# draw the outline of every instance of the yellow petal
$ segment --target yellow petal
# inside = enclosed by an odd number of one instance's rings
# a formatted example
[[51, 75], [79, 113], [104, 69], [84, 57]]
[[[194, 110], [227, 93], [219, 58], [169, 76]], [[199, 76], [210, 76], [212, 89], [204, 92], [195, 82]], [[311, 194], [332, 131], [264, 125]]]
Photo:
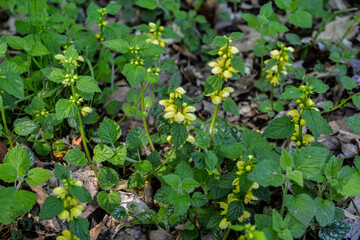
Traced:
[[175, 116], [175, 113], [173, 112], [168, 112], [164, 114], [164, 118], [171, 118]]
[[229, 71], [227, 70], [223, 72], [224, 77], [227, 78], [231, 78], [232, 77], [232, 73]]
[[214, 68], [215, 67], [219, 67], [219, 64], [217, 62], [213, 61], [214, 62], [211, 62], [208, 64], [209, 66]]
[[60, 60], [65, 60], [66, 59], [64, 55], [60, 54], [58, 54], [54, 56], [55, 59]]
[[57, 187], [53, 190], [53, 194], [54, 193], [57, 195], [59, 195], [63, 193], [66, 193], [66, 191], [64, 187]]
[[191, 143], [194, 144], [195, 144], [195, 138], [193, 136], [189, 135], [186, 141]]
[[184, 110], [183, 112], [186, 113], [191, 112], [195, 112], [196, 110], [196, 108], [192, 106], [187, 106]]
[[186, 119], [190, 121], [192, 121], [196, 120], [196, 116], [194, 114], [190, 113], [186, 113], [185, 116]]
[[211, 71], [212, 73], [216, 75], [217, 74], [218, 74], [223, 70], [219, 67], [214, 67]]
[[181, 123], [185, 118], [185, 117], [182, 113], [178, 112], [175, 116], [175, 121], [179, 123]]
[[231, 222], [228, 222], [226, 218], [222, 219], [222, 220], [219, 225], [219, 227], [222, 229], [226, 229], [230, 224], [231, 226]]
[[220, 104], [222, 100], [222, 98], [218, 96], [213, 96], [215, 97], [211, 97], [212, 103], [218, 105], [216, 104]]

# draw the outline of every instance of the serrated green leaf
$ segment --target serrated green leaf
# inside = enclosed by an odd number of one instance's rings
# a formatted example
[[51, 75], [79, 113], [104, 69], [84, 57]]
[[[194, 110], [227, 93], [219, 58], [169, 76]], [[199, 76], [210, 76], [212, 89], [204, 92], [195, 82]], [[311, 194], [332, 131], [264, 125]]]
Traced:
[[315, 138], [317, 140], [320, 135], [321, 134], [332, 134], [332, 129], [328, 123], [321, 115], [321, 114], [318, 110], [314, 109], [305, 109], [302, 115], [302, 116], [306, 123], [306, 125], [309, 129]]
[[306, 225], [308, 225], [314, 216], [316, 212], [316, 207], [314, 201], [311, 197], [306, 194], [302, 193], [304, 194], [300, 194], [295, 197], [291, 195], [286, 195], [285, 198], [285, 205], [290, 213], [298, 220], [302, 223]]
[[118, 13], [122, 6], [119, 4], [113, 3], [111, 3], [107, 5], [106, 8], [106, 12], [109, 14], [114, 15]]
[[228, 221], [232, 221], [237, 219], [242, 216], [242, 215], [244, 211], [244, 207], [241, 201], [235, 200], [236, 201], [232, 201], [228, 206], [228, 210], [226, 216], [226, 217]]
[[99, 135], [102, 140], [108, 143], [114, 143], [121, 135], [121, 130], [114, 120], [108, 119], [110, 118], [105, 117], [103, 121], [100, 123], [99, 130]]
[[209, 134], [207, 134], [201, 130], [200, 129], [196, 129], [196, 142], [200, 148], [205, 149], [203, 148], [208, 148], [210, 145], [210, 139], [208, 135]]
[[56, 178], [60, 180], [67, 179], [69, 176], [70, 178], [70, 173], [69, 169], [68, 169], [65, 167], [58, 164], [55, 164], [55, 174]]
[[19, 77], [20, 71], [18, 67], [15, 63], [8, 61], [1, 63], [0, 66], [0, 82], [1, 88], [10, 94], [16, 97], [16, 98], [23, 99], [24, 97], [24, 85], [22, 80], [20, 76]]
[[309, 13], [305, 11], [299, 11], [299, 10], [295, 12], [290, 14], [289, 17], [289, 21], [296, 26], [304, 28], [311, 28], [312, 26], [312, 15]]
[[286, 87], [285, 91], [280, 97], [280, 99], [297, 99], [301, 97], [302, 95], [302, 93], [300, 89], [296, 87], [292, 86], [287, 86], [289, 87]]
[[231, 39], [236, 40], [240, 40], [244, 35], [244, 33], [240, 32], [232, 32], [230, 36]]
[[146, 77], [146, 73], [147, 73], [145, 68], [141, 66], [136, 66], [131, 64], [127, 64], [124, 66], [123, 73], [132, 88], [135, 88], [140, 82], [144, 81]]
[[59, 99], [55, 106], [56, 115], [58, 119], [70, 118], [76, 116], [76, 115], [78, 112], [78, 106], [74, 103], [67, 99]]
[[298, 171], [293, 171], [288, 174], [289, 179], [293, 181], [299, 185], [299, 186], [303, 187], [303, 176], [302, 172]]
[[16, 167], [12, 165], [7, 163], [2, 163], [4, 164], [0, 164], [0, 179], [8, 183], [10, 183], [15, 182], [15, 181], [17, 178], [17, 171]]
[[107, 190], [111, 189], [114, 186], [118, 183], [119, 179], [119, 177], [117, 173], [114, 169], [107, 167], [101, 167], [99, 171], [98, 176], [99, 185], [102, 189]]
[[109, 213], [111, 213], [115, 211], [115, 209], [119, 207], [121, 203], [121, 195], [117, 192], [111, 192], [108, 194], [107, 192], [103, 191], [102, 191], [97, 195], [97, 199], [100, 206], [101, 207]]
[[32, 43], [30, 50], [28, 52], [29, 55], [34, 57], [37, 56], [42, 56], [50, 54], [50, 52], [42, 43], [38, 42], [37, 42], [33, 44]]
[[240, 117], [239, 110], [236, 103], [235, 102], [231, 97], [227, 97], [224, 101], [222, 106], [225, 111], [233, 114], [238, 117]]
[[342, 159], [338, 159], [334, 156], [333, 155], [327, 163], [326, 162], [325, 171], [325, 175], [328, 177], [335, 177], [337, 176], [339, 171], [343, 164], [343, 163]]
[[319, 223], [321, 227], [325, 227], [327, 225], [331, 223], [334, 218], [335, 209], [335, 205], [333, 202], [326, 199], [325, 200], [320, 197], [317, 197], [314, 201], [317, 209], [316, 216], [315, 214], [316, 219]]
[[134, 148], [138, 148], [144, 146], [146, 146], [148, 143], [148, 139], [144, 129], [143, 129], [139, 127], [135, 127], [129, 132], [126, 139], [126, 143], [129, 147]]
[[103, 162], [109, 159], [114, 156], [115, 153], [114, 152], [111, 148], [104, 144], [98, 144], [94, 149], [94, 153], [93, 160], [96, 162]]
[[206, 155], [205, 160], [206, 166], [207, 166], [209, 170], [213, 170], [216, 166], [218, 161], [218, 159], [214, 152], [211, 149]]
[[282, 147], [282, 151], [280, 159], [280, 165], [282, 169], [286, 171], [286, 170], [289, 166], [291, 168], [293, 165], [293, 160], [289, 153], [283, 148]]
[[270, 160], [264, 160], [260, 162], [259, 162], [252, 171], [249, 175], [248, 178], [249, 179], [260, 184], [261, 186], [266, 187], [271, 185], [272, 186], [281, 186], [285, 180], [285, 176], [281, 174], [280, 165], [277, 163]]
[[174, 123], [176, 124], [172, 124], [171, 131], [170, 136], [171, 134], [171, 140], [174, 145], [175, 148], [180, 148], [185, 142], [188, 137], [188, 133], [185, 125]]
[[34, 168], [30, 170], [27, 175], [26, 182], [31, 186], [37, 186], [44, 183], [54, 175], [52, 174], [46, 170], [41, 168]]
[[109, 159], [107, 161], [115, 165], [123, 165], [125, 161], [125, 159], [127, 155], [127, 147], [123, 145], [121, 145], [115, 149], [115, 155]]
[[196, 192], [192, 195], [191, 200], [191, 204], [193, 207], [197, 207], [198, 208], [203, 206], [208, 203], [208, 199], [205, 195], [200, 192]]
[[44, 75], [50, 80], [56, 83], [62, 83], [65, 79], [65, 74], [64, 70], [63, 70], [59, 68], [49, 67], [41, 70]]
[[150, 171], [153, 167], [150, 161], [146, 160], [144, 160], [140, 162], [133, 163], [133, 165], [140, 174], [144, 175]]
[[169, 201], [173, 206], [174, 204], [174, 213], [176, 216], [180, 216], [186, 213], [190, 206], [190, 195], [187, 193], [180, 194], [177, 192], [171, 192], [168, 196]]
[[49, 219], [54, 217], [60, 214], [64, 209], [64, 204], [63, 200], [60, 199], [55, 196], [50, 196], [46, 198], [43, 205], [42, 206], [39, 216], [39, 221], [41, 221]]
[[308, 79], [308, 83], [313, 87], [313, 91], [319, 93], [325, 93], [329, 88], [330, 87], [322, 82], [322, 81], [315, 77], [311, 77]]
[[340, 76], [340, 81], [343, 86], [348, 90], [351, 90], [357, 86], [357, 85], [354, 79], [350, 77], [346, 76], [342, 76], [341, 78]]
[[180, 189], [183, 190], [188, 191], [200, 185], [197, 181], [191, 178], [186, 178], [181, 182], [181, 186]]
[[96, 11], [101, 8], [99, 7], [93, 2], [92, 1], [87, 9], [87, 18], [86, 23], [97, 23], [99, 22], [100, 14]]
[[81, 151], [81, 150], [77, 148], [73, 148], [65, 155], [64, 160], [67, 162], [76, 166], [86, 166], [87, 164], [87, 160], [85, 156], [85, 153]]
[[178, 189], [181, 182], [181, 178], [178, 176], [174, 174], [168, 174], [170, 175], [163, 176], [163, 178], [168, 185], [175, 190], [177, 190]]
[[10, 208], [13, 203], [15, 196], [16, 192], [16, 188], [14, 187], [0, 187], [0, 221], [3, 222], [3, 219], [4, 217], [8, 212]]
[[213, 40], [211, 44], [211, 45], [221, 47], [225, 45], [226, 45], [227, 41], [227, 39], [225, 37], [221, 36], [216, 36]]
[[204, 95], [212, 93], [221, 88], [223, 83], [222, 79], [217, 75], [210, 75], [206, 80], [204, 90]]
[[75, 236], [82, 240], [90, 240], [90, 234], [89, 229], [90, 225], [87, 219], [79, 217], [70, 222], [70, 230], [74, 235]]
[[295, 126], [291, 119], [290, 118], [286, 116], [282, 116], [282, 117], [277, 118], [272, 121], [271, 122], [266, 129], [264, 133], [264, 136], [268, 138], [275, 139], [281, 139], [291, 137], [292, 135], [295, 131]]
[[189, 164], [182, 161], [178, 164], [177, 165], [175, 169], [175, 174], [178, 175], [183, 181], [186, 178], [194, 178], [194, 175], [193, 170], [189, 165]]
[[9, 164], [16, 168], [17, 170], [17, 175], [20, 177], [24, 177], [27, 172], [30, 168], [31, 162], [28, 152], [19, 145], [17, 145], [17, 146], [11, 149], [6, 155], [4, 159], [4, 163]]
[[16, 192], [13, 205], [13, 208], [17, 210], [26, 212], [26, 213], [30, 211], [36, 203], [37, 196], [35, 193], [24, 190], [18, 190], [20, 191]]
[[91, 195], [87, 189], [81, 186], [82, 187], [75, 185], [70, 185], [69, 188], [69, 192], [72, 196], [76, 197], [79, 201], [84, 203], [93, 201]]
[[129, 45], [127, 41], [123, 39], [116, 39], [114, 40], [106, 41], [102, 43], [105, 46], [111, 49], [119, 52], [123, 54], [124, 54], [129, 51]]
[[96, 80], [90, 76], [79, 76], [79, 78], [76, 82], [76, 88], [81, 91], [88, 93], [101, 92], [101, 89], [100, 89]]
[[155, 0], [138, 0], [134, 3], [140, 7], [151, 10], [154, 10], [157, 6], [157, 4]]
[[245, 67], [244, 63], [239, 56], [233, 56], [231, 59], [231, 65], [234, 69], [238, 71], [243, 75], [245, 75]]
[[14, 130], [16, 134], [22, 136], [26, 136], [32, 133], [37, 127], [36, 123], [31, 120], [27, 118], [19, 118], [14, 121]]

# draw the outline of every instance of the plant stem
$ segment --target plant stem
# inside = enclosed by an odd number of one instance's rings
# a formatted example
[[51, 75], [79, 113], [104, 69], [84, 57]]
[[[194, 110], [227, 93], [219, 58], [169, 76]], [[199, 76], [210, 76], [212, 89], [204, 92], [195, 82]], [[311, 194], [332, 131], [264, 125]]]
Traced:
[[[148, 138], [149, 143], [152, 150], [153, 151], [155, 151], [155, 148], [153, 144], [149, 133], [148, 130], [146, 119], [147, 118], [143, 119], [143, 123], [145, 132]], [[143, 86], [143, 82], [141, 82], [141, 109], [143, 113], [146, 113], [146, 109], [144, 99], [144, 93], [145, 91]]]
[[360, 13], [359, 13], [351, 24], [347, 29], [345, 33], [340, 40], [337, 45], [338, 48], [348, 34], [355, 24], [356, 24], [360, 17]]
[[283, 197], [282, 202], [281, 209], [280, 213], [282, 217], [283, 216], [285, 208], [285, 197], [288, 191], [288, 181], [286, 178], [285, 185], [285, 189], [283, 193]]
[[222, 239], [222, 240], [226, 240], [229, 234], [231, 229], [229, 228], [228, 227], [223, 238]]
[[220, 104], [216, 104], [215, 110], [213, 116], [213, 117], [210, 128], [209, 133], [210, 133], [210, 137], [212, 137], [213, 131], [213, 130], [215, 123], [219, 107]]
[[3, 104], [1, 106], [1, 111], [2, 119], [6, 134], [9, 141], [10, 147], [10, 148], [14, 148], [13, 147], [12, 137], [10, 132], [7, 126], [6, 118], [5, 116], [5, 112]]
[[350, 96], [344, 100], [339, 104], [335, 107], [334, 107], [328, 111], [322, 111], [321, 114], [323, 113], [330, 112], [336, 110], [345, 104], [350, 100], [351, 100], [353, 96], [358, 96], [360, 93], [360, 92], [359, 92], [355, 94]]
[[158, 171], [165, 165], [172, 155], [175, 149], [174, 147], [173, 147], [169, 154], [163, 162], [155, 171], [156, 173]]
[[[261, 62], [260, 77], [261, 81], [264, 81], [264, 71], [263, 73], [264, 65], [264, 56], [261, 56]], [[260, 40], [260, 44], [262, 49], [264, 48], [263, 45], [263, 24], [261, 24], [260, 35], [261, 33]]]

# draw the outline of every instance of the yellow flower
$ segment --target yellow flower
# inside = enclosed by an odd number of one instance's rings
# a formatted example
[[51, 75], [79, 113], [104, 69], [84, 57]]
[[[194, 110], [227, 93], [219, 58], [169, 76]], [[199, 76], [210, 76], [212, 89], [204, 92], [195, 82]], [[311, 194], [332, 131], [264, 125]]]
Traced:
[[[73, 62], [75, 66], [78, 66], [78, 62], [76, 61], [80, 61], [84, 62], [84, 58], [81, 56], [77, 56], [79, 57], [75, 60], [66, 59], [66, 57], [62, 54], [58, 54], [53, 57], [58, 60], [59, 60], [60, 65], [61, 64], [66, 61], [70, 61], [69, 60]], [[66, 50], [64, 50], [63, 52], [65, 55], [66, 51]]]
[[68, 210], [64, 210], [57, 216], [65, 222], [66, 221], [70, 221], [70, 212]]
[[245, 219], [250, 218], [251, 215], [248, 211], [244, 210], [243, 215], [240, 217], [238, 219], [239, 222], [243, 222]]
[[220, 91], [216, 90], [212, 93], [206, 95], [206, 96], [210, 96], [211, 99], [213, 104], [219, 104], [223, 101], [222, 100], [230, 96], [230, 93], [234, 92], [234, 89], [230, 87], [225, 87], [224, 89], [219, 92]]
[[288, 115], [292, 117], [293, 121], [294, 122], [296, 122], [297, 123], [300, 117], [300, 112], [299, 114], [298, 110], [294, 109], [295, 110], [291, 110], [287, 112]]
[[252, 189], [256, 189], [260, 187], [259, 186], [258, 183], [255, 182], [249, 189], [247, 192], [247, 194], [245, 196], [244, 203], [247, 204], [252, 202], [250, 201], [257, 200], [259, 199], [253, 195], [252, 190]]
[[167, 142], [170, 143], [171, 143], [171, 138], [173, 137], [169, 136], [167, 138]]
[[190, 144], [195, 144], [195, 138], [193, 136], [189, 135], [186, 141], [192, 143]]
[[307, 145], [311, 142], [314, 141], [314, 137], [312, 135], [308, 134], [307, 134], [303, 136], [303, 142], [306, 146]]
[[221, 202], [219, 203], [221, 208], [224, 209], [221, 213], [221, 215], [223, 215], [227, 214], [228, 210], [228, 204], [224, 202]]
[[84, 117], [85, 116], [93, 111], [92, 108], [86, 106], [81, 109], [81, 113]]
[[218, 75], [223, 79], [225, 79], [226, 82], [227, 80], [227, 79], [232, 77], [232, 73], [236, 73], [239, 72], [234, 69], [235, 68], [230, 67], [231, 60], [230, 58], [226, 59], [222, 58], [217, 58], [217, 62], [214, 61], [209, 63], [209, 66], [213, 68], [212, 71], [213, 74]]
[[53, 194], [54, 193], [59, 196], [57, 197], [63, 200], [66, 196], [66, 189], [63, 187], [57, 187], [53, 190]]
[[78, 180], [72, 185], [75, 185], [81, 187], [83, 186], [83, 182], [82, 182]]
[[[70, 231], [66, 230], [62, 231], [63, 236], [59, 236], [55, 239], [58, 240], [71, 240], [71, 235]], [[78, 237], [74, 236], [73, 235], [73, 239], [76, 240], [80, 240]]]
[[237, 54], [239, 51], [236, 47], [232, 46], [225, 46], [227, 45], [224, 46], [220, 48], [218, 53], [220, 56], [224, 56], [224, 55], [229, 58], [233, 57], [233, 54]]
[[239, 178], [235, 178], [232, 184], [233, 186], [234, 184], [235, 188], [233, 191], [235, 193], [239, 193], [240, 191], [239, 181], [240, 179]]
[[81, 215], [82, 212], [84, 207], [81, 205], [77, 205], [70, 209], [70, 211], [72, 220], [74, 218], [76, 218]]
[[181, 87], [177, 87], [179, 88], [176, 88], [174, 92], [175, 98], [182, 98], [182, 94], [184, 94], [187, 92]]
[[223, 220], [219, 223], [219, 227], [222, 229], [225, 229], [232, 224], [230, 223], [232, 222], [228, 222], [226, 218], [222, 219]]
[[168, 99], [170, 100], [163, 100], [159, 101], [159, 104], [165, 107], [167, 107], [171, 105], [172, 103], [173, 105], [174, 100], [172, 99]]
[[176, 122], [180, 124], [189, 124], [196, 119], [196, 116], [192, 113], [196, 111], [196, 109], [192, 106], [188, 106], [186, 107], [182, 110], [173, 104], [165, 108], [166, 113], [164, 114], [164, 118], [169, 118], [171, 123]]

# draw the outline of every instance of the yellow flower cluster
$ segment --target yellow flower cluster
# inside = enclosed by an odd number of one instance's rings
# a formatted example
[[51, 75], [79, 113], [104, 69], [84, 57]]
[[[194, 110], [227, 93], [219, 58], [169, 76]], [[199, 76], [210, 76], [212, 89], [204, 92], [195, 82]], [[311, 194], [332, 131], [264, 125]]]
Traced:
[[183, 93], [184, 95], [185, 91], [182, 87], [178, 87], [175, 91], [169, 94], [169, 99], [167, 100], [162, 100], [158, 103], [166, 108], [163, 110], [166, 112], [164, 116], [165, 118], [170, 119], [170, 123], [176, 122], [180, 124], [189, 124], [196, 119], [196, 116], [192, 113], [196, 111], [195, 107], [191, 106], [186, 106], [188, 105], [184, 102], [179, 108], [175, 103], [175, 102], [177, 98], [181, 99]]
[[[227, 199], [227, 203], [223, 202], [219, 202], [220, 206], [223, 210], [221, 213], [221, 215], [226, 215], [228, 211], [228, 207], [231, 202], [239, 200], [233, 195], [235, 194], [229, 194]], [[223, 229], [225, 229], [232, 224], [230, 223], [232, 222], [227, 221], [227, 218], [223, 218], [219, 224], [219, 227]], [[248, 211], [244, 210], [243, 215], [241, 216], [237, 219], [239, 222], [243, 222], [243, 221], [251, 216], [251, 215]]]
[[[62, 234], [62, 236], [59, 236], [55, 239], [58, 240], [71, 240], [71, 232], [67, 230], [66, 230], [62, 231], [63, 236]], [[73, 240], [80, 240], [78, 237], [74, 236], [73, 235]]]
[[69, 195], [68, 194], [68, 189], [69, 185], [73, 185], [80, 186], [80, 187], [84, 184], [80, 181], [78, 181], [68, 180], [70, 181], [64, 180], [64, 186], [66, 187], [58, 187], [53, 190], [53, 191], [57, 196], [59, 198], [64, 201], [64, 210], [57, 216], [65, 222], [66, 221], [70, 222], [74, 219], [81, 215], [82, 212], [84, 208], [83, 206], [78, 204], [79, 200]]
[[[232, 193], [228, 195], [227, 202], [219, 202], [220, 206], [223, 210], [220, 215], [226, 215], [228, 211], [228, 205], [232, 202], [240, 199], [234, 195], [240, 193], [240, 180], [238, 176], [237, 178], [235, 178], [232, 184], [235, 188]], [[236, 172], [237, 175], [240, 175], [246, 172], [248, 173], [251, 172], [255, 165], [252, 162], [253, 155], [249, 155], [248, 157], [248, 161], [244, 161], [242, 160], [237, 162], [237, 166], [239, 171]], [[254, 182], [251, 187], [247, 190], [247, 192], [243, 198], [243, 203], [248, 204], [254, 201], [258, 200], [258, 198], [257, 197], [253, 195], [252, 191], [253, 189], [257, 189], [259, 188], [259, 184], [255, 182]], [[242, 223], [245, 219], [250, 218], [251, 214], [247, 211], [245, 209], [242, 216], [240, 216], [237, 220]], [[231, 225], [231, 222], [227, 221], [227, 219], [223, 218], [219, 225], [220, 228], [224, 229]]]
[[262, 239], [266, 239], [264, 233], [256, 230], [256, 226], [254, 224], [253, 226], [249, 223], [244, 226], [244, 231], [245, 233], [239, 237], [239, 240], [247, 240]]
[[213, 104], [219, 104], [226, 98], [230, 96], [230, 93], [234, 92], [234, 89], [230, 87], [226, 87], [220, 91], [217, 90], [212, 93], [206, 95], [206, 96], [210, 96], [210, 98]]
[[230, 78], [232, 77], [233, 73], [239, 72], [232, 67], [231, 66], [231, 60], [234, 54], [238, 53], [239, 51], [236, 47], [228, 45], [233, 42], [232, 41], [231, 39], [228, 39], [226, 45], [223, 46], [219, 49], [218, 53], [219, 57], [214, 61], [209, 63], [209, 66], [213, 68], [212, 71], [213, 74], [221, 76], [220, 77], [220, 78], [226, 81]]
[[312, 135], [308, 134], [303, 135], [303, 127], [304, 127], [306, 123], [304, 119], [302, 119], [302, 114], [305, 108], [309, 108], [318, 110], [318, 109], [314, 107], [314, 103], [308, 95], [313, 93], [312, 88], [311, 86], [305, 86], [303, 85], [299, 87], [303, 94], [300, 98], [295, 101], [299, 105], [300, 111], [296, 109], [288, 111], [287, 113], [290, 117], [291, 115], [292, 120], [295, 124], [295, 132], [291, 138], [292, 141], [295, 141], [297, 146], [306, 145], [307, 145], [311, 142], [314, 141], [314, 137]]
[[[71, 59], [73, 58], [68, 59], [62, 54], [58, 54], [53, 57], [58, 60], [60, 64], [65, 63], [67, 63], [75, 65], [76, 67], [78, 66], [78, 62], [77, 61], [85, 62], [83, 61], [85, 61], [83, 57], [79, 55], [77, 59]], [[65, 55], [66, 51], [66, 50], [64, 50], [63, 52]]]
[[[290, 56], [289, 52], [293, 52], [295, 50], [291, 47], [286, 47], [283, 45], [281, 45], [280, 50], [275, 50], [271, 51], [270, 55], [271, 59], [275, 60], [276, 64], [266, 71], [267, 75], [266, 76], [267, 79], [270, 79], [270, 83], [274, 85], [275, 87], [278, 83], [279, 85], [280, 78], [280, 74], [287, 75], [287, 70], [286, 68], [292, 64], [289, 62]], [[269, 60], [265, 60], [265, 64], [269, 64]]]
[[165, 48], [165, 39], [162, 39], [161, 37], [163, 30], [164, 32], [164, 28], [163, 26], [159, 26], [156, 24], [152, 22], [149, 23], [150, 31], [147, 35], [150, 38], [146, 39], [146, 42], [151, 43], [158, 45], [163, 48], [164, 46]]

